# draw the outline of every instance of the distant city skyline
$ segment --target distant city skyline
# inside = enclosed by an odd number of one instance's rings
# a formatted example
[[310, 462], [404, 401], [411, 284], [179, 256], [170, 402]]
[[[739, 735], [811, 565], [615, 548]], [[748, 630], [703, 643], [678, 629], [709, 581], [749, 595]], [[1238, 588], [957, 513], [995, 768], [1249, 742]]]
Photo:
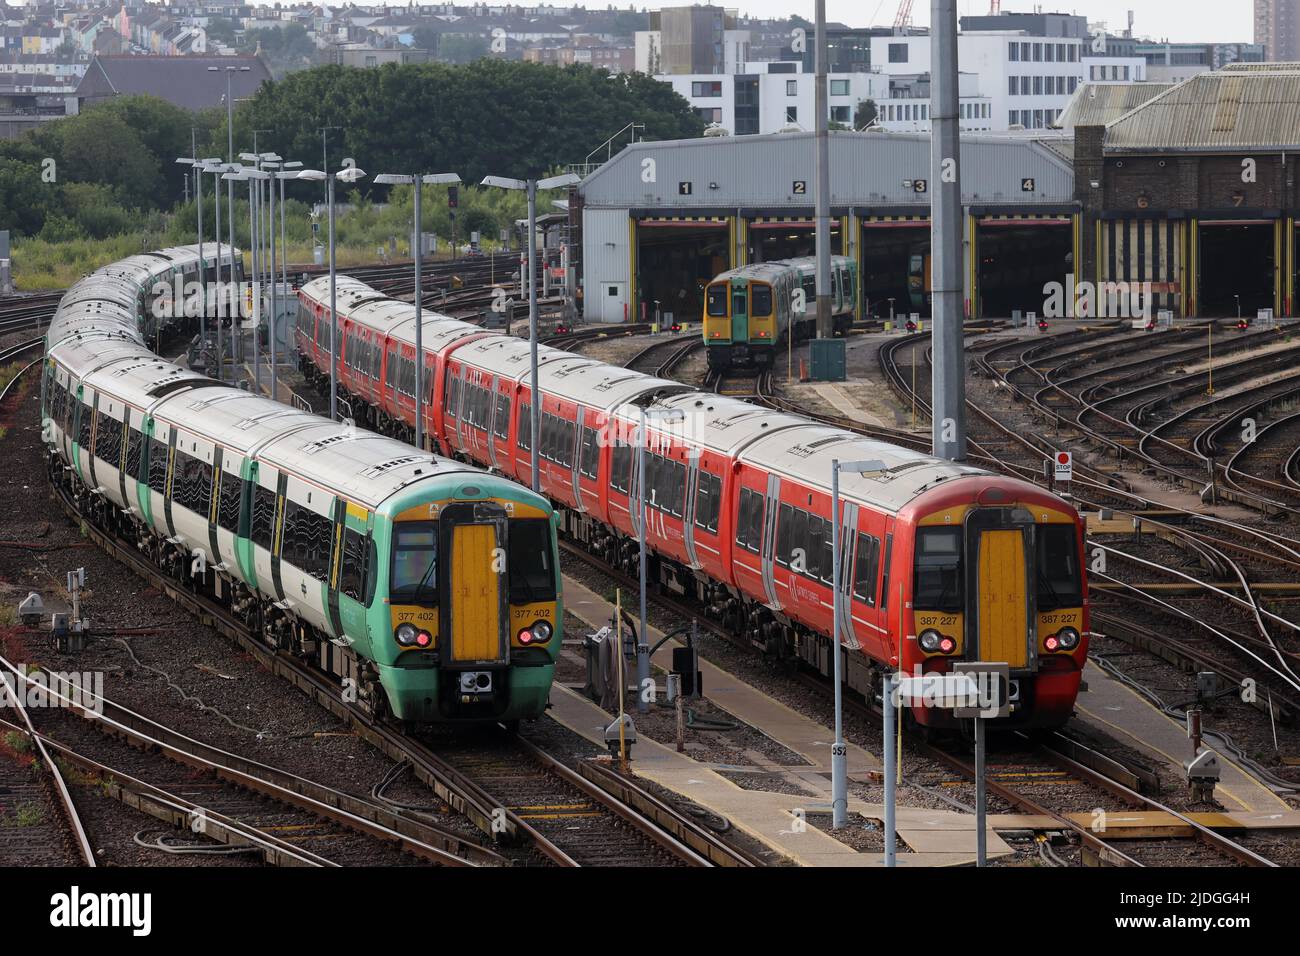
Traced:
[[[1175, 42], [1253, 42], [1253, 0], [1188, 0], [1064, 0], [1058, 3], [1050, 1], [1003, 0], [1003, 9], [1010, 12], [1032, 12], [1037, 5], [1045, 12], [1072, 13], [1085, 16], [1091, 21], [1106, 21], [1111, 32], [1120, 33], [1126, 27], [1128, 10], [1135, 11], [1135, 34]], [[901, 0], [827, 0], [827, 19], [858, 27], [892, 25]], [[740, 9], [742, 14], [764, 18], [784, 18], [795, 14], [812, 21], [814, 14], [813, 0], [713, 0], [713, 5]], [[691, 5], [691, 0], [611, 0], [616, 9], [657, 9]], [[958, 0], [959, 16], [987, 14], [990, 0]], [[913, 25], [924, 26], [929, 24], [930, 0], [913, 0]], [[606, 7], [600, 0], [579, 1], [577, 5], [601, 11]], [[345, 6], [344, 0], [323, 0], [329, 6]], [[254, 5], [271, 6], [274, 0], [253, 0]], [[415, 0], [421, 7], [437, 0]], [[549, 0], [556, 5], [568, 5], [565, 0]], [[470, 5], [474, 0], [454, 0], [463, 5]], [[519, 0], [526, 5], [540, 0]]]

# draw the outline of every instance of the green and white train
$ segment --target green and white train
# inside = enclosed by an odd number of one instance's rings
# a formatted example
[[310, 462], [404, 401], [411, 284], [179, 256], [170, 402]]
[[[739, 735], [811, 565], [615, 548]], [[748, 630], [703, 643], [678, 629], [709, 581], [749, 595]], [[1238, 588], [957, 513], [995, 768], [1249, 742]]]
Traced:
[[[815, 257], [804, 257], [743, 266], [719, 274], [706, 288], [702, 329], [710, 369], [723, 370], [743, 366], [771, 368], [778, 348], [790, 334], [797, 341], [814, 333], [816, 320]], [[854, 258], [833, 255], [831, 265], [831, 303], [836, 334], [843, 334], [852, 323], [857, 303], [858, 267]]]
[[[47, 333], [42, 392], [43, 429], [53, 482], [68, 492], [85, 518], [133, 544], [182, 585], [213, 597], [257, 631], [269, 645], [309, 660], [371, 713], [418, 724], [481, 721], [517, 722], [545, 711], [561, 641], [561, 596], [553, 512], [547, 500], [510, 481], [388, 438], [293, 408], [169, 363], [146, 347], [144, 333], [184, 319], [158, 321], [153, 292], [158, 282], [199, 278], [198, 247], [181, 247], [123, 260], [71, 287]], [[216, 256], [227, 273], [232, 250], [221, 246]], [[213, 245], [203, 263], [213, 277]]]

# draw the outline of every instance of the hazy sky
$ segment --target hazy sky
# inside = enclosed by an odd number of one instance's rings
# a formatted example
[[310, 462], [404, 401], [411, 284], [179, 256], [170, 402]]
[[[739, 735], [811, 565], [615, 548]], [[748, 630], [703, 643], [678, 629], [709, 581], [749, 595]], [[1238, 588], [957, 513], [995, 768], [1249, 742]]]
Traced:
[[[1123, 30], [1129, 9], [1135, 10], [1135, 34], [1179, 41], [1253, 42], [1253, 0], [1062, 0], [1056, 3], [1049, 0], [1002, 0], [1003, 10], [1029, 12], [1039, 5], [1045, 11], [1074, 13], [1088, 17], [1090, 21], [1106, 20], [1114, 33]], [[892, 25], [900, 0], [827, 0], [827, 18], [854, 26]], [[713, 0], [717, 5], [734, 8], [754, 16], [779, 17], [795, 14], [813, 20], [814, 0]], [[959, 15], [988, 13], [989, 0], [957, 0]], [[918, 25], [928, 25], [931, 0], [913, 0], [913, 20]], [[639, 0], [635, 6], [652, 8], [685, 5], [688, 0]], [[618, 6], [627, 5], [619, 0], [612, 0]], [[598, 2], [586, 6], [604, 6]]]

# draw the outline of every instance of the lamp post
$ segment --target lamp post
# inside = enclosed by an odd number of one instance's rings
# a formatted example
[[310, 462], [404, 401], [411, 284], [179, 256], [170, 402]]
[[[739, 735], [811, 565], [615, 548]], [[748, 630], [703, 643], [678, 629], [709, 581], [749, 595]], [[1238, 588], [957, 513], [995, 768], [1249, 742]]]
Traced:
[[[220, 247], [221, 239], [220, 195], [220, 177], [227, 167], [217, 158], [200, 160], [197, 166], [200, 181], [202, 172], [214, 173], [214, 193], [216, 264], [214, 272], [216, 293], [214, 297], [217, 340], [218, 380], [224, 379], [221, 348], [222, 341], [221, 320], [223, 295], [221, 289]], [[201, 353], [207, 350], [206, 323], [207, 296], [205, 292], [203, 319], [201, 326]], [[233, 260], [232, 262], [232, 284], [233, 282]]]
[[[260, 394], [260, 375], [258, 337], [261, 315], [261, 299], [260, 276], [255, 265], [252, 282], [253, 338], [254, 389]], [[259, 187], [260, 181], [268, 179], [270, 174], [260, 169], [245, 167], [236, 172], [224, 173], [223, 178], [232, 181], [247, 181], [249, 185], [250, 236], [254, 234], [255, 225], [254, 210], [254, 193]], [[250, 243], [255, 241], [250, 237]]]
[[[194, 174], [197, 218], [198, 252], [200, 263], [200, 287], [203, 300], [203, 307], [200, 311], [200, 356], [206, 344], [206, 262], [204, 254], [203, 203], [201, 179], [204, 161], [191, 157], [181, 157], [174, 160], [178, 164], [190, 165]], [[217, 252], [217, 261], [219, 265], [219, 242]]]
[[[287, 249], [285, 225], [285, 180], [297, 178], [302, 163], [295, 161], [282, 162], [279, 170], [274, 177], [279, 180], [280, 234], [281, 262], [283, 288], [287, 291], [289, 287], [287, 279]], [[277, 379], [275, 330], [272, 326], [271, 334], [272, 394], [277, 395]]]
[[353, 183], [365, 177], [365, 172], [357, 167], [350, 166], [333, 173], [317, 170], [303, 169], [295, 178], [312, 181], [324, 181], [327, 185], [329, 260], [330, 336], [330, 420], [337, 420], [337, 347], [335, 228], [335, 181], [340, 180], [346, 183]]
[[416, 404], [414, 444], [424, 451], [423, 412], [424, 397], [423, 374], [422, 321], [422, 230], [421, 217], [422, 199], [421, 184], [453, 184], [462, 182], [456, 173], [435, 174], [380, 174], [373, 179], [375, 183], [388, 185], [409, 184], [414, 186], [413, 207], [413, 237], [412, 248], [414, 268], [415, 346], [416, 355], [415, 394]]
[[529, 285], [529, 316], [531, 419], [530, 423], [531, 465], [531, 489], [539, 492], [539, 435], [540, 408], [538, 374], [538, 343], [536, 287], [536, 194], [539, 189], [551, 189], [575, 185], [582, 180], [576, 174], [565, 174], [539, 180], [534, 179], [522, 180], [489, 175], [482, 180], [482, 185], [526, 191], [528, 200], [529, 236], [528, 263]]
[[[832, 612], [833, 622], [832, 633], [835, 727], [835, 737], [832, 747], [832, 829], [841, 829], [846, 825], [847, 811], [847, 748], [843, 737], [842, 718], [842, 650], [840, 637], [842, 593], [843, 589], [839, 481], [841, 470], [856, 473], [885, 471], [886, 465], [877, 460], [842, 462], [835, 458], [831, 463], [832, 520]], [[887, 712], [892, 705], [890, 697], [891, 684], [887, 681], [883, 705]], [[887, 740], [886, 751], [892, 745]]]
[[679, 423], [686, 417], [681, 410], [664, 408], [648, 409], [643, 406], [639, 408], [640, 418], [638, 433], [638, 509], [640, 620], [637, 647], [638, 713], [646, 713], [650, 708], [645, 693], [650, 677], [649, 648], [647, 630], [647, 553], [645, 467], [645, 453], [648, 442], [646, 432], [648, 419], [652, 418], [667, 424]]

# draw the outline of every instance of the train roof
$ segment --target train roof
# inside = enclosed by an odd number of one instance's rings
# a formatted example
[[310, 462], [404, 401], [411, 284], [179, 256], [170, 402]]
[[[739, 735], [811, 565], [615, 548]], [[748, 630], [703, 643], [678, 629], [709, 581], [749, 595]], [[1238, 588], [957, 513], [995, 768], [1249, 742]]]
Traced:
[[[792, 268], [802, 273], [815, 268], [815, 257], [799, 257], [790, 259], [772, 260], [766, 262], [743, 265], [717, 274], [712, 281], [719, 281], [735, 277], [759, 278], [774, 276]], [[832, 265], [839, 264], [843, 266], [851, 265], [854, 260], [850, 257], [839, 255], [832, 255], [831, 259]]]
[[[684, 418], [679, 422], [651, 422], [650, 427], [655, 431], [727, 456], [733, 456], [740, 450], [759, 438], [775, 432], [808, 425], [807, 420], [790, 414], [773, 411], [743, 400], [694, 390], [679, 385], [679, 392], [663, 398], [656, 403], [657, 407], [683, 412]], [[633, 407], [619, 410], [628, 421], [636, 421], [639, 415]]]
[[938, 483], [960, 477], [988, 475], [986, 471], [977, 467], [952, 463], [920, 452], [854, 434], [832, 426], [810, 423], [803, 428], [766, 436], [747, 447], [741, 455], [741, 460], [810, 487], [830, 491], [832, 461], [872, 463], [873, 468], [866, 473], [840, 472], [841, 497], [896, 512]]
[[455, 473], [482, 475], [479, 469], [419, 451], [406, 443], [370, 432], [336, 424], [315, 416], [305, 416], [311, 422], [301, 427], [287, 425], [281, 436], [270, 440], [257, 454], [259, 459], [345, 494], [351, 500], [373, 508], [398, 491], [416, 482]]

